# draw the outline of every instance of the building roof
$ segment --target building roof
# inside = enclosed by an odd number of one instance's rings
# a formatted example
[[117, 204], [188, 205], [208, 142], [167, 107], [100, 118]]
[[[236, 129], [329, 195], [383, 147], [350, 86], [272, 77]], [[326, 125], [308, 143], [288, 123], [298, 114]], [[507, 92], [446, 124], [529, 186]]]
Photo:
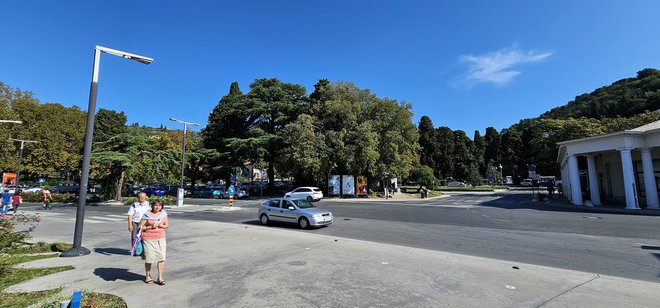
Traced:
[[629, 130], [630, 131], [634, 131], [645, 132], [657, 129], [660, 129], [660, 121], [654, 121], [656, 122], [649, 123], [645, 125]]

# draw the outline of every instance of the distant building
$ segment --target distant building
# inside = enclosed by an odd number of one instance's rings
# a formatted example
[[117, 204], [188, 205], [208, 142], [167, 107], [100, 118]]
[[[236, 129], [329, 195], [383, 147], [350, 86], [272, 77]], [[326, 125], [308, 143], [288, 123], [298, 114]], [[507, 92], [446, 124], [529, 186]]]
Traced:
[[595, 206], [601, 205], [603, 201], [611, 203], [624, 203], [626, 209], [634, 210], [643, 207], [650, 209], [660, 209], [660, 203], [658, 199], [657, 173], [660, 168], [660, 120], [634, 129], [603, 135], [567, 141], [558, 143], [559, 147], [558, 160], [561, 166], [562, 182], [564, 194], [574, 205], [583, 205], [587, 199]]

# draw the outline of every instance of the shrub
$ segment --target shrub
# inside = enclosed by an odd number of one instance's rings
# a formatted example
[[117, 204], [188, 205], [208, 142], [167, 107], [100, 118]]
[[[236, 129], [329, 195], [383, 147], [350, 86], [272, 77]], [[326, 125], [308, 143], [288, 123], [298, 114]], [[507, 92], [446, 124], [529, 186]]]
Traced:
[[[174, 205], [176, 202], [176, 198], [173, 196], [163, 196], [159, 197], [155, 196], [152, 196], [147, 198], [147, 202], [151, 203], [157, 200], [158, 200], [162, 201], [164, 205]], [[126, 199], [125, 204], [126, 205], [130, 205], [138, 201], [138, 197], [130, 197]]]
[[434, 179], [433, 170], [431, 167], [425, 165], [414, 167], [409, 178], [410, 180], [425, 186], [430, 187], [432, 186]]
[[[73, 194], [67, 193], [62, 194], [51, 194], [52, 198], [53, 198], [53, 202], [60, 203], [72, 203], [77, 201], [77, 196]], [[43, 193], [30, 193], [24, 192], [20, 194], [24, 202], [43, 202]]]
[[[8, 219], [4, 218], [0, 218], [0, 253], [8, 253], [23, 245], [26, 240], [30, 238], [30, 232], [34, 230], [40, 219], [39, 214], [27, 214], [19, 213]], [[19, 223], [27, 224], [29, 226], [20, 231], [14, 231], [14, 224]]]

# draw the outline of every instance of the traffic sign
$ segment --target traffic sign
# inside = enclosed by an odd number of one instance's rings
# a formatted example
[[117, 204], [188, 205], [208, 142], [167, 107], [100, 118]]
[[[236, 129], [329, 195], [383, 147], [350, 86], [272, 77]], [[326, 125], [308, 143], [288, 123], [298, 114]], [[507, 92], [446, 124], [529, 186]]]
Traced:
[[40, 183], [44, 183], [45, 181], [45, 179], [43, 178], [39, 178], [38, 182]]
[[231, 185], [228, 189], [228, 191], [227, 191], [229, 195], [233, 195], [235, 192], [235, 190], [234, 185]]

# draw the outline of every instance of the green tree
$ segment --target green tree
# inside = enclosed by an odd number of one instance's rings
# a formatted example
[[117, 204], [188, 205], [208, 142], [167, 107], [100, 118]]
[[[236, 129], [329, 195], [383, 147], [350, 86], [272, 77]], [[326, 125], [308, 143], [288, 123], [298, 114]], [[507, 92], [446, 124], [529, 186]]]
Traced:
[[486, 145], [485, 138], [481, 136], [479, 131], [475, 130], [473, 139], [474, 145], [474, 158], [480, 174], [486, 174], [487, 169], [486, 167], [485, 158], [484, 160], [486, 149]]
[[275, 166], [280, 152], [283, 148], [280, 133], [283, 128], [294, 121], [298, 116], [309, 109], [305, 88], [300, 85], [282, 82], [276, 78], [256, 79], [250, 86], [251, 91], [247, 94], [248, 108], [248, 114], [254, 114], [256, 127], [250, 131], [247, 138], [234, 138], [230, 140], [231, 145], [246, 150], [253, 149], [253, 156], [263, 157], [268, 164], [268, 175], [270, 184], [274, 184]]
[[327, 161], [327, 152], [324, 137], [315, 125], [315, 120], [311, 115], [303, 114], [298, 117], [297, 121], [284, 127], [280, 133], [283, 143], [289, 145], [282, 150], [281, 162], [284, 170], [283, 175], [294, 176], [297, 182], [302, 185], [309, 184], [318, 184], [317, 180], [323, 178], [323, 166], [325, 161]]
[[455, 148], [454, 139], [454, 132], [450, 128], [442, 126], [436, 129], [436, 134], [438, 149], [437, 153], [434, 159], [437, 163], [437, 165], [439, 176], [450, 177], [454, 177], [454, 166], [455, 156], [454, 152]]
[[438, 148], [437, 140], [436, 131], [433, 126], [431, 119], [427, 116], [421, 116], [418, 126], [419, 139], [420, 151], [420, 164], [430, 166], [434, 170], [437, 168], [436, 163], [434, 158], [437, 156]]
[[488, 127], [484, 136], [485, 142], [484, 162], [487, 164], [491, 163], [493, 164], [501, 162], [500, 151], [500, 137], [498, 131], [492, 127]]
[[[229, 183], [232, 170], [244, 161], [259, 155], [249, 146], [263, 143], [259, 139], [261, 132], [256, 128], [260, 115], [259, 110], [255, 109], [253, 102], [247, 99], [241, 91], [237, 82], [232, 82], [228, 94], [222, 97], [209, 116], [207, 125], [202, 131], [203, 144], [205, 148], [212, 149], [217, 153], [211, 163], [213, 166], [209, 171], [212, 177], [222, 179]], [[244, 142], [237, 142], [244, 139]]]
[[435, 179], [433, 170], [430, 166], [423, 165], [412, 168], [410, 175], [409, 180], [413, 181], [419, 185], [422, 186], [432, 187]]

